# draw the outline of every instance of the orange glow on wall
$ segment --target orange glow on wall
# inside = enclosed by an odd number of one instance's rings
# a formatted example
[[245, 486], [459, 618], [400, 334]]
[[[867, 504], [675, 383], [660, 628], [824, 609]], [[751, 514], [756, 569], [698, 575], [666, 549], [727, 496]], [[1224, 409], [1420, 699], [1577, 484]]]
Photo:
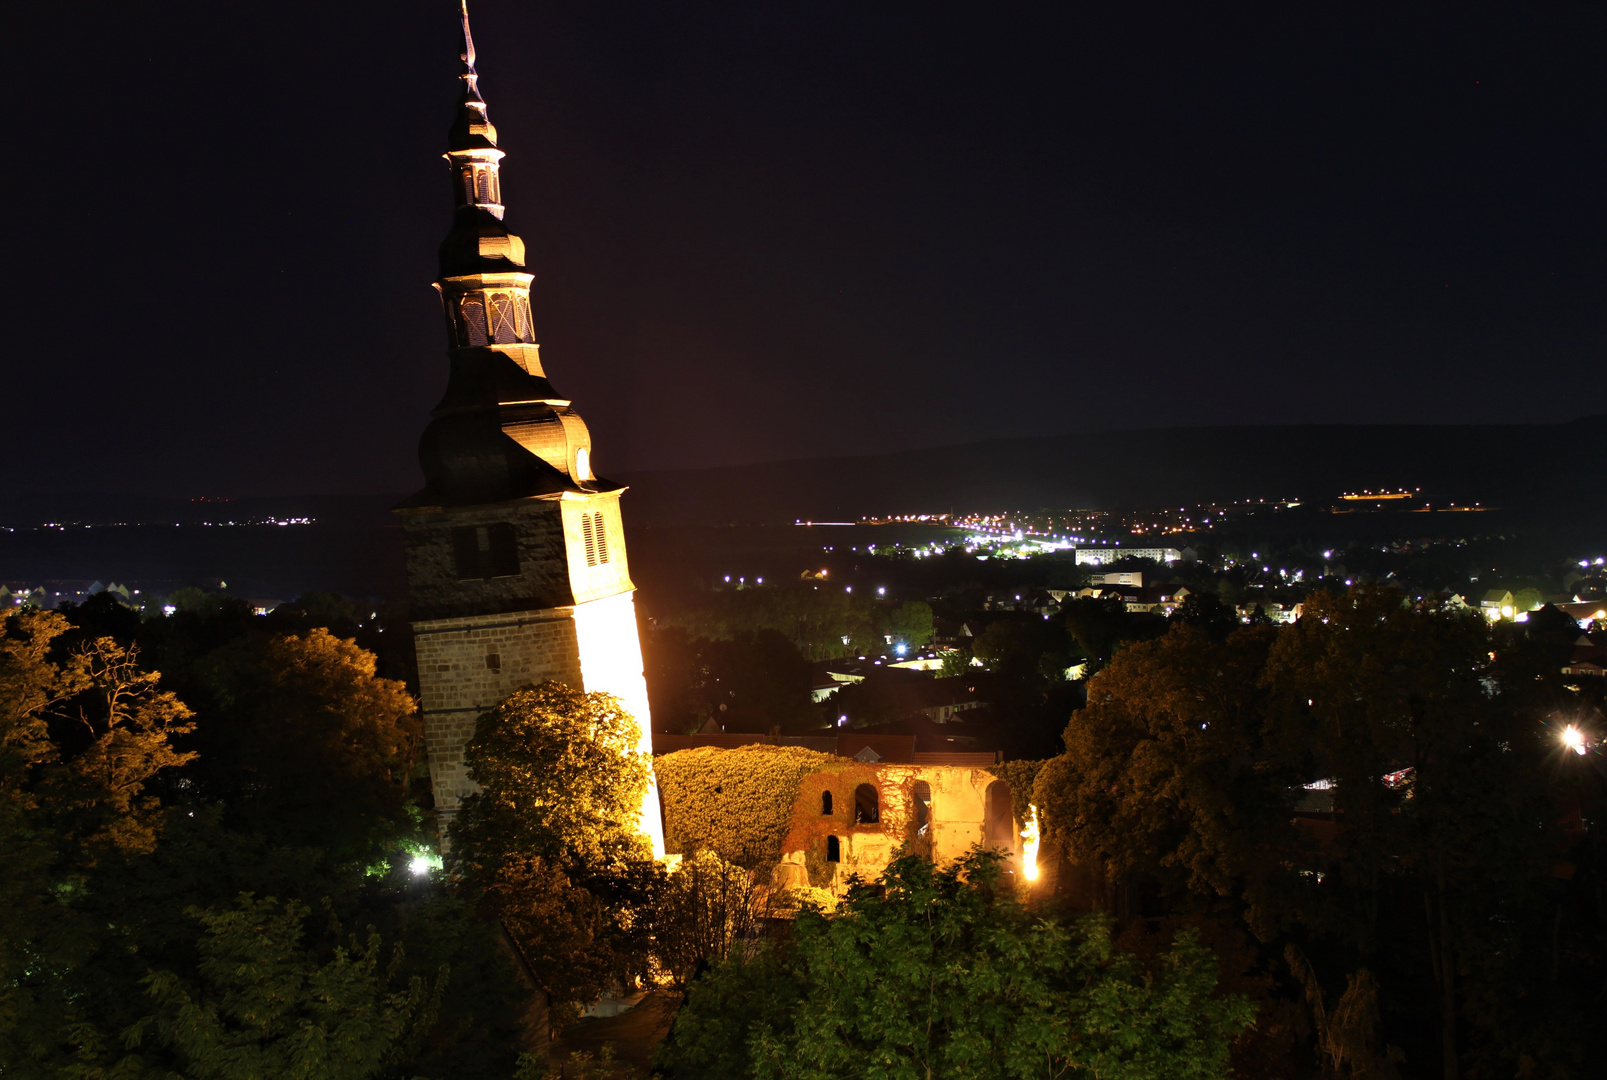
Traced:
[[[634, 602], [631, 593], [623, 593], [575, 606], [574, 617], [583, 684], [585, 692], [605, 692], [619, 698], [624, 707], [637, 720], [641, 732], [637, 750], [652, 759], [651, 722]], [[655, 858], [662, 859], [666, 852], [656, 779], [650, 775], [650, 786], [644, 798], [639, 817], [639, 829], [651, 843]]]

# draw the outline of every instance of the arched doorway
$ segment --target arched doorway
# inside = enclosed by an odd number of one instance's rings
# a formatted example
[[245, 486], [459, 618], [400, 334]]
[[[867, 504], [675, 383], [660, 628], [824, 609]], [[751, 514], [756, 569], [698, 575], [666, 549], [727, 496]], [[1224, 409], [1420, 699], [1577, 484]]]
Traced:
[[1013, 808], [1013, 794], [1009, 784], [1001, 780], [995, 780], [987, 787], [985, 795], [984, 845], [989, 848], [1001, 848], [1013, 856], [1016, 848], [1016, 833]]

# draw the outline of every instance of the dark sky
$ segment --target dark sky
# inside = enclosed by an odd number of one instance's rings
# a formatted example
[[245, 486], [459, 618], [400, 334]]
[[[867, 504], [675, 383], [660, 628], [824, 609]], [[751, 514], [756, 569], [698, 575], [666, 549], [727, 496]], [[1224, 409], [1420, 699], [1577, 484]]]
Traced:
[[[508, 222], [529, 244], [538, 332], [549, 374], [590, 421], [603, 473], [909, 448], [1000, 436], [1181, 423], [1546, 421], [1599, 411], [1603, 389], [1604, 6], [1600, 5], [1236, 4], [561, 3], [479, 0], [472, 6], [484, 91], [502, 139]], [[415, 441], [446, 380], [433, 257], [451, 216], [442, 148], [457, 89], [457, 25], [452, 0], [237, 3], [57, 3], [6, 7], [1, 109], [7, 134], [4, 489], [108, 489], [181, 495], [400, 490], [416, 487]]]

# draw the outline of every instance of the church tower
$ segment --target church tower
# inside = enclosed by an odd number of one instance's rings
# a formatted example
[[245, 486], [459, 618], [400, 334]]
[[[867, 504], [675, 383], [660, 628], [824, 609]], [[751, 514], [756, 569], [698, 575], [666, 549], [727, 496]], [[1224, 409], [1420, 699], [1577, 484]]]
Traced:
[[[432, 786], [443, 829], [475, 786], [465, 773], [462, 753], [479, 717], [516, 688], [549, 679], [617, 696], [642, 727], [640, 750], [651, 752], [651, 725], [620, 508], [623, 487], [593, 474], [588, 426], [547, 379], [534, 337], [523, 240], [506, 229], [498, 172], [503, 153], [477, 85], [475, 54], [464, 0], [462, 94], [446, 151], [455, 205], [453, 228], [440, 248], [437, 290], [443, 304], [450, 369], [447, 387], [420, 441], [425, 487], [396, 508], [404, 531], [412, 626], [416, 641], [424, 726]], [[664, 852], [656, 785], [644, 802], [640, 825], [658, 856]]]

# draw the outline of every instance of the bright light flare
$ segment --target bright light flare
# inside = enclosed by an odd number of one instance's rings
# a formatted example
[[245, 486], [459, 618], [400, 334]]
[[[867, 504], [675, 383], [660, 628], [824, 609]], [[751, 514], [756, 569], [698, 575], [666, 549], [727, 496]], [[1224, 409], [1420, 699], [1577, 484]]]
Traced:
[[1563, 731], [1559, 737], [1565, 747], [1572, 750], [1578, 755], [1582, 756], [1586, 754], [1589, 748], [1586, 736], [1575, 725], [1569, 725]]
[[411, 873], [417, 876], [423, 876], [429, 874], [432, 868], [431, 860], [427, 856], [419, 855], [413, 858], [409, 864], [409, 869]]
[[1020, 835], [1023, 841], [1022, 852], [1023, 875], [1028, 882], [1035, 881], [1039, 876], [1038, 858], [1040, 846], [1040, 833], [1036, 806], [1029, 804], [1029, 818]]

